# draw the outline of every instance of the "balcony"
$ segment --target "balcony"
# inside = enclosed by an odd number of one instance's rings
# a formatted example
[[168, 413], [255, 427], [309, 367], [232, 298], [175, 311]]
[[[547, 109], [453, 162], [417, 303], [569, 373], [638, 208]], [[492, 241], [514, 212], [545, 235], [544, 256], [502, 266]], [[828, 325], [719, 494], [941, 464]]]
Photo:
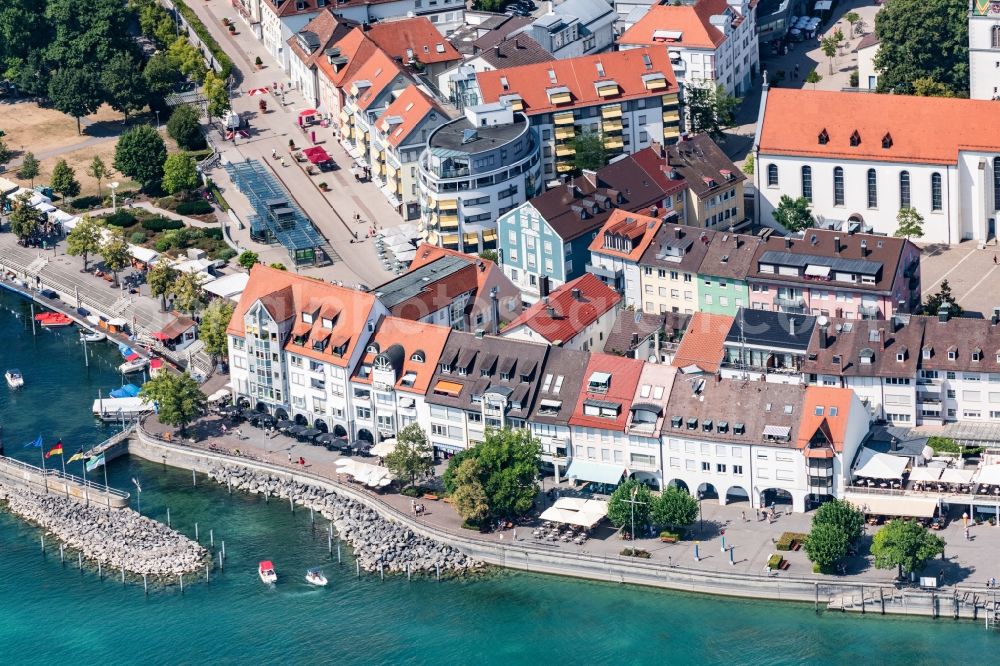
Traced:
[[617, 281], [623, 278], [623, 270], [613, 270], [607, 269], [601, 266], [588, 263], [585, 266], [585, 272], [592, 273], [606, 280]]
[[876, 306], [859, 306], [859, 313], [863, 319], [875, 320], [883, 318], [880, 309]]
[[917, 398], [918, 402], [928, 405], [940, 404], [942, 400], [940, 393], [918, 393]]
[[801, 297], [793, 297], [789, 298], [781, 297], [776, 297], [773, 302], [781, 309], [786, 311], [793, 308], [804, 308], [805, 306], [804, 298], [800, 296]]

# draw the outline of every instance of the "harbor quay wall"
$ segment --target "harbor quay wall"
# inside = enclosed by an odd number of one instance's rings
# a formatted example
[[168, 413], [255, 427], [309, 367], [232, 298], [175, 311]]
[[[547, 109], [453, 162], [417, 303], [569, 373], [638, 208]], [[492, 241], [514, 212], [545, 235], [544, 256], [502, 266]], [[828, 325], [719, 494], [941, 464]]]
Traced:
[[0, 457], [0, 479], [11, 486], [25, 489], [38, 494], [59, 495], [83, 503], [118, 509], [129, 506], [130, 493], [104, 489], [103, 484], [97, 484], [87, 480], [86, 485], [82, 479], [69, 475], [64, 475], [57, 470], [46, 470], [6, 457]]
[[949, 588], [933, 591], [899, 588], [893, 585], [852, 581], [826, 581], [778, 575], [735, 573], [704, 571], [682, 566], [670, 566], [622, 557], [605, 557], [589, 554], [558, 551], [528, 542], [492, 541], [452, 532], [421, 521], [382, 502], [377, 496], [362, 489], [302, 471], [293, 471], [269, 463], [236, 457], [218, 452], [194, 449], [154, 437], [140, 428], [129, 440], [129, 452], [150, 461], [206, 473], [221, 465], [236, 465], [245, 469], [326, 489], [364, 504], [386, 519], [400, 523], [417, 534], [457, 548], [471, 558], [488, 564], [531, 573], [550, 574], [599, 581], [648, 586], [687, 592], [736, 597], [808, 603], [816, 608], [872, 614], [891, 614], [978, 620], [986, 616], [993, 618], [997, 608], [982, 590]]

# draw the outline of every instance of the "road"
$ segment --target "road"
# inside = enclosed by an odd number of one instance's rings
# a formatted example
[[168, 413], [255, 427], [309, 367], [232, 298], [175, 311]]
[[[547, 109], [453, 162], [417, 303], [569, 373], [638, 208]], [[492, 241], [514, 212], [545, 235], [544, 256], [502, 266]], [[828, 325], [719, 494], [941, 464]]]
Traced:
[[[301, 268], [299, 272], [328, 280], [339, 280], [347, 284], [361, 283], [374, 286], [384, 282], [393, 275], [384, 270], [371, 240], [365, 240], [366, 232], [372, 224], [382, 227], [395, 227], [403, 221], [373, 183], [356, 183], [349, 167], [353, 161], [334, 138], [331, 129], [314, 126], [318, 145], [322, 145], [338, 164], [339, 170], [310, 177], [293, 161], [286, 158], [287, 167], [271, 157], [273, 149], [283, 156], [288, 156], [288, 139], [294, 139], [299, 148], [310, 145], [308, 138], [296, 125], [298, 111], [306, 108], [306, 103], [297, 91], [287, 93], [283, 103], [273, 95], [267, 95], [268, 111], [262, 115], [257, 108], [260, 97], [248, 97], [244, 91], [259, 87], [271, 87], [275, 81], [289, 86], [289, 79], [230, 5], [219, 2], [189, 3], [234, 62], [241, 88], [233, 91], [232, 108], [250, 118], [252, 130], [249, 137], [220, 145], [223, 160], [235, 162], [250, 158], [266, 163], [330, 243], [342, 260], [333, 265], [320, 268]], [[238, 217], [246, 223], [252, 211], [249, 202], [236, 190], [223, 168], [219, 167], [209, 173]], [[250, 240], [248, 229], [233, 229], [234, 240], [243, 248], [253, 249], [266, 262], [291, 263], [283, 247], [261, 245]], [[221, 26], [223, 17], [233, 20], [239, 30], [233, 36]], [[259, 71], [252, 63], [258, 55], [266, 64]], [[319, 181], [327, 182], [330, 191], [324, 193], [318, 188]], [[362, 242], [352, 243], [354, 231]], [[354, 222], [356, 213], [361, 216], [361, 223]]]

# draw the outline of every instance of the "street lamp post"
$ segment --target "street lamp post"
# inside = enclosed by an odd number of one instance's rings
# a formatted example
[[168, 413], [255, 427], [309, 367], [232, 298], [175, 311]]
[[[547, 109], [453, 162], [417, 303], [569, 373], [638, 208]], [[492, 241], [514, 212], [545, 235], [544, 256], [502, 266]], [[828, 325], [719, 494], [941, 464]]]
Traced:
[[702, 507], [702, 501], [704, 493], [700, 490], [698, 493], [699, 517], [699, 525], [700, 523], [699, 532], [703, 534], [704, 527]]
[[646, 504], [646, 502], [640, 502], [635, 499], [638, 491], [638, 485], [632, 489], [630, 500], [624, 500], [630, 504], [631, 524], [631, 538], [633, 542], [632, 555], [634, 558], [636, 555], [636, 551], [635, 542], [636, 538], [634, 514], [634, 508], [636, 504]]
[[155, 111], [157, 124], [157, 130], [161, 129], [160, 128], [159, 110], [158, 110]]
[[118, 181], [113, 181], [108, 185], [112, 192], [113, 202], [113, 212], [117, 213], [116, 195], [116, 191], [120, 184]]

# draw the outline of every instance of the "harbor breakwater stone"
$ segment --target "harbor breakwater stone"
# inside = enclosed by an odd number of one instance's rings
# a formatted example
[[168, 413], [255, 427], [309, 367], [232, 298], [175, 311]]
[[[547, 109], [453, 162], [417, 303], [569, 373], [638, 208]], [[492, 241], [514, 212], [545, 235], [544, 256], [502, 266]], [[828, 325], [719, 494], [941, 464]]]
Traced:
[[377, 572], [381, 563], [384, 572], [406, 572], [408, 564], [411, 573], [442, 571], [455, 573], [481, 568], [482, 564], [470, 558], [454, 547], [417, 534], [405, 526], [386, 519], [365, 504], [324, 489], [233, 465], [212, 468], [207, 476], [223, 485], [231, 484], [234, 489], [286, 499], [290, 497], [294, 503], [314, 510], [332, 522], [339, 536], [352, 547], [362, 569], [368, 572]]

